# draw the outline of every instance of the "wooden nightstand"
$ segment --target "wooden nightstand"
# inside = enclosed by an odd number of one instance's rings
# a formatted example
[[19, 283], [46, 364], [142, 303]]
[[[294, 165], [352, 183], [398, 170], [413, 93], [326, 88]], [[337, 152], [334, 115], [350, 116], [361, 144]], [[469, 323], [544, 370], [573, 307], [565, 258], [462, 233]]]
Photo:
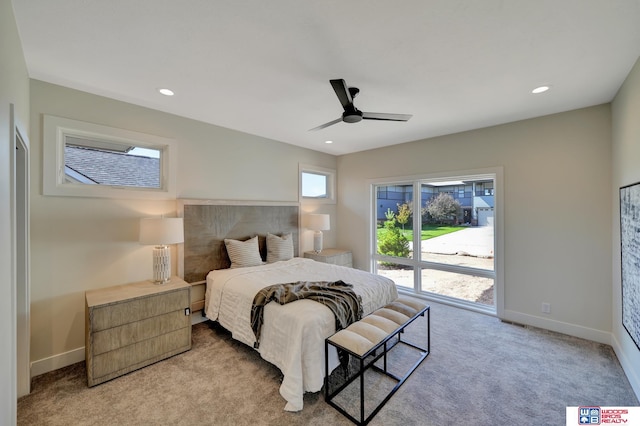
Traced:
[[191, 285], [176, 277], [172, 277], [170, 281], [162, 285], [157, 285], [147, 281], [87, 291], [85, 295], [85, 315], [86, 319], [85, 334], [86, 365], [88, 385], [93, 386], [190, 349], [191, 345], [190, 294]]
[[304, 257], [312, 259], [320, 262], [348, 267], [352, 267], [353, 264], [352, 259], [352, 252], [348, 250], [336, 249], [324, 249], [318, 254], [314, 251], [309, 251], [304, 253]]

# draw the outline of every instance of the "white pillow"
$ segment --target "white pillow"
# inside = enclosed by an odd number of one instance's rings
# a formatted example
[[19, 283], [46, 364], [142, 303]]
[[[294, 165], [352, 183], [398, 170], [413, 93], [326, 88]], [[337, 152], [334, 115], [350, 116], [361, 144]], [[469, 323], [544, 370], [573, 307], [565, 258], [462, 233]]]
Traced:
[[225, 244], [231, 263], [231, 268], [238, 268], [262, 265], [264, 263], [260, 255], [258, 241], [258, 237], [256, 236], [248, 240], [244, 241], [229, 239], [224, 239]]
[[283, 235], [282, 237], [268, 233], [266, 238], [267, 252], [267, 263], [274, 263], [274, 262], [290, 260], [294, 257], [294, 253], [293, 242], [291, 233]]

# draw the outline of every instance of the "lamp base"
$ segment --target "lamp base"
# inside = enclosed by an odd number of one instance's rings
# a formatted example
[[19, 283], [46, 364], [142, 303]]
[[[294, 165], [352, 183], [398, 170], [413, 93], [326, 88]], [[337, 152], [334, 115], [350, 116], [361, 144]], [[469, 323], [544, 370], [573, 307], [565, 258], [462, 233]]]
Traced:
[[171, 276], [171, 255], [170, 248], [166, 245], [153, 247], [153, 280], [154, 284], [161, 285], [169, 281]]
[[314, 234], [314, 250], [316, 254], [320, 254], [322, 250], [323, 246], [323, 236], [322, 231], [316, 231]]

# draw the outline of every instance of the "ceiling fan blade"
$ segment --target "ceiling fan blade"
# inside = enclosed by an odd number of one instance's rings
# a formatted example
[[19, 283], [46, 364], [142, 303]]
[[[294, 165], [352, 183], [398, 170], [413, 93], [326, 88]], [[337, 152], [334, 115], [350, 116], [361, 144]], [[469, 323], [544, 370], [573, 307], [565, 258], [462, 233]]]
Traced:
[[316, 127], [309, 130], [310, 131], [315, 131], [320, 130], [343, 121], [342, 117], [341, 117], [334, 120]]
[[401, 114], [385, 113], [363, 112], [362, 119], [376, 120], [397, 121], [407, 121], [413, 116], [410, 114]]
[[344, 79], [334, 79], [329, 81], [330, 82], [340, 102], [345, 109], [348, 106], [353, 104], [353, 99]]

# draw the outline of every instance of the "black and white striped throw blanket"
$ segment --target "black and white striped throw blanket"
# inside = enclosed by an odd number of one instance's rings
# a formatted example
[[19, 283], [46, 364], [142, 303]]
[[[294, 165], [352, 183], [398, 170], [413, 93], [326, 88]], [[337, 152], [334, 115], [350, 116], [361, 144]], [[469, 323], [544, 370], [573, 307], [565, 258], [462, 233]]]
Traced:
[[258, 292], [254, 298], [251, 313], [251, 325], [256, 338], [255, 348], [258, 348], [263, 318], [264, 306], [274, 300], [282, 305], [301, 299], [311, 299], [328, 307], [334, 314], [336, 321], [336, 331], [343, 329], [352, 323], [361, 319], [362, 315], [362, 300], [353, 290], [352, 285], [339, 280], [334, 282], [322, 281], [313, 282], [305, 281], [272, 285], [264, 288]]

